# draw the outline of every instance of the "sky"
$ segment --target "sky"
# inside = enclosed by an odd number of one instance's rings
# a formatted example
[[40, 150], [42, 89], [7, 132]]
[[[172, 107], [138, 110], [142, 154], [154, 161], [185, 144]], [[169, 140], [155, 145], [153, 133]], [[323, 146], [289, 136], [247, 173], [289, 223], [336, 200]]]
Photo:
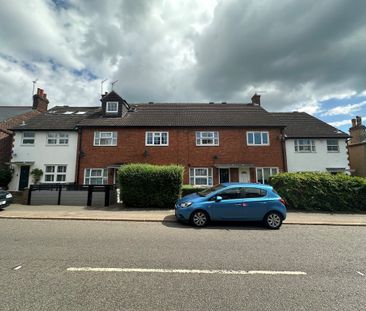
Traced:
[[283, 0], [98, 0], [14, 0], [10, 1], [0, 0], [0, 83], [1, 105], [28, 105], [32, 103], [33, 81], [37, 80], [35, 86], [45, 89], [51, 105], [90, 106], [100, 105], [101, 81], [109, 79], [103, 83], [103, 92], [111, 90], [111, 82], [118, 80], [114, 85], [114, 90], [130, 103], [149, 102], [239, 102], [248, 103], [254, 93], [260, 94], [262, 106], [269, 111], [305, 111], [347, 132], [355, 115], [366, 117], [366, 0], [309, 0], [305, 1]]

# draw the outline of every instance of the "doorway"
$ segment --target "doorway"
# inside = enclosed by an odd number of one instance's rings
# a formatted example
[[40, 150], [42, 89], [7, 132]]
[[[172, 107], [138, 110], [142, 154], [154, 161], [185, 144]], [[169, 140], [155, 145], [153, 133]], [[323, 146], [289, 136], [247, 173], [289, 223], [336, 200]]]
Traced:
[[220, 168], [219, 171], [219, 182], [222, 183], [230, 182], [230, 173], [229, 168]]
[[19, 186], [19, 190], [24, 190], [24, 188], [27, 188], [29, 184], [29, 173], [30, 167], [28, 166], [21, 166], [20, 169]]
[[250, 178], [249, 169], [247, 168], [239, 168], [239, 182], [244, 183], [248, 183], [250, 182]]

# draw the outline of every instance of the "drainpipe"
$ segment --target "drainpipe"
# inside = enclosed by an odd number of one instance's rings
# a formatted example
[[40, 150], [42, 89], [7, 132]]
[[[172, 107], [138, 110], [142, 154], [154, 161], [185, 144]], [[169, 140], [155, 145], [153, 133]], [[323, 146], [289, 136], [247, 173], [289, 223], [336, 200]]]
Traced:
[[77, 153], [77, 157], [76, 174], [76, 183], [78, 186], [79, 182], [80, 172], [79, 172], [81, 157], [81, 152], [82, 134], [82, 129], [80, 128], [78, 128], [78, 138]]
[[283, 156], [283, 164], [284, 172], [287, 172], [288, 168], [287, 167], [287, 163], [286, 146], [286, 138], [284, 130], [284, 128], [282, 128], [281, 131], [281, 144]]

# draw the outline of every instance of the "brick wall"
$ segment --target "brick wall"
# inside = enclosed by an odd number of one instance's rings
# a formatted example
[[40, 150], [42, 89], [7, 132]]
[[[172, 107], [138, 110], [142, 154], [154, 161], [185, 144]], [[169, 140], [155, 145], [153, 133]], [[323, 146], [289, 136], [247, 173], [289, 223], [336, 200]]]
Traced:
[[[280, 137], [280, 129], [266, 128], [259, 129], [229, 128], [150, 128], [99, 128], [98, 131], [118, 131], [118, 145], [105, 147], [93, 146], [94, 129], [83, 128], [82, 133], [82, 139], [81, 150], [83, 155], [80, 161], [78, 183], [84, 183], [84, 168], [105, 168], [116, 163], [140, 163], [163, 164], [180, 164], [185, 166], [184, 184], [189, 182], [189, 167], [212, 167], [216, 164], [236, 164], [240, 163], [253, 164], [257, 167], [277, 167], [283, 171], [283, 155]], [[145, 146], [145, 131], [169, 131], [169, 146]], [[219, 146], [196, 146], [195, 131], [219, 131]], [[270, 146], [247, 146], [246, 139], [246, 131], [254, 131], [269, 131], [270, 141]], [[238, 179], [237, 170], [231, 169], [232, 180]], [[255, 182], [255, 169], [250, 169], [251, 181]], [[218, 182], [217, 169], [214, 169], [214, 183]], [[112, 182], [111, 175], [108, 182]]]

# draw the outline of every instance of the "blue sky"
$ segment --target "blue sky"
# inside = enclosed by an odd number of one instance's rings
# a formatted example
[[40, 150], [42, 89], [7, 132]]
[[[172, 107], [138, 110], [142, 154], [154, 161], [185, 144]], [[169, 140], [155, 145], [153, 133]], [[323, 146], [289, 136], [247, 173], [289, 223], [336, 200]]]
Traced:
[[358, 115], [366, 118], [366, 21], [364, 17], [366, 2], [362, 0], [353, 0], [351, 6], [347, 0], [300, 1], [284, 0], [279, 1], [269, 0], [143, 0], [139, 1], [117, 0], [107, 2], [94, 0], [56, 0], [10, 1], [0, 0], [0, 91], [3, 95], [1, 105], [31, 105], [32, 82], [37, 78], [37, 87], [44, 88], [50, 100], [50, 105], [78, 105], [93, 106], [99, 104], [101, 80], [108, 79], [104, 84], [104, 91], [110, 90], [112, 81], [119, 80], [113, 88], [129, 102], [207, 102], [211, 101], [248, 102], [255, 92], [261, 94], [263, 107], [270, 111], [305, 111], [345, 131], [350, 127], [351, 119]]

